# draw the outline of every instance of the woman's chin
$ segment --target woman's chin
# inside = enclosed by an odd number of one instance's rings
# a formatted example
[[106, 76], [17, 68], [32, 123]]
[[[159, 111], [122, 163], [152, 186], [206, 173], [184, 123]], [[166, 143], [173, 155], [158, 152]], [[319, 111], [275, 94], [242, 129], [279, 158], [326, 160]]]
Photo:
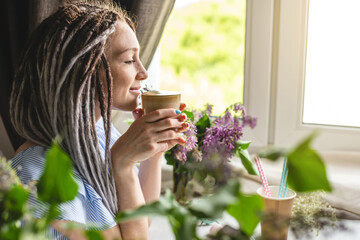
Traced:
[[125, 105], [118, 106], [114, 105], [112, 106], [112, 110], [127, 111], [132, 111], [137, 108], [139, 107], [137, 100], [135, 103], [133, 103]]

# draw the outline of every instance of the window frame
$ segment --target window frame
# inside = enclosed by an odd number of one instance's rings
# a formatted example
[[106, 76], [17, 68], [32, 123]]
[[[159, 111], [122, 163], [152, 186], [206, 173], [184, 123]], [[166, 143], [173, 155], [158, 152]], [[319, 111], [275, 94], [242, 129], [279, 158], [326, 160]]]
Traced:
[[272, 0], [252, 0], [247, 2], [246, 54], [245, 65], [244, 103], [250, 113], [259, 118], [259, 125], [253, 130], [245, 130], [246, 139], [253, 139], [252, 148], [257, 149], [270, 145], [275, 145], [281, 147], [291, 147], [316, 129], [320, 129], [320, 133], [314, 142], [314, 148], [320, 151], [360, 151], [360, 128], [318, 125], [302, 123], [305, 76], [305, 71], [308, 11], [309, 1], [297, 0], [290, 1]]

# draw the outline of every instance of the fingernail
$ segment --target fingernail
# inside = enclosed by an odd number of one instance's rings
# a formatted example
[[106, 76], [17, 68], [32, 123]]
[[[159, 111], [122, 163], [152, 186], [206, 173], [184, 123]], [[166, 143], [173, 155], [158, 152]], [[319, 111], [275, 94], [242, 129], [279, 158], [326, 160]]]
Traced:
[[180, 114], [182, 112], [180, 110], [176, 110], [176, 114]]
[[182, 143], [184, 145], [188, 142], [183, 138], [181, 136], [179, 139]]
[[188, 128], [189, 127], [189, 123], [184, 122], [183, 124], [182, 122], [182, 128]]
[[181, 121], [184, 121], [186, 119], [186, 115], [184, 114], [180, 116]]

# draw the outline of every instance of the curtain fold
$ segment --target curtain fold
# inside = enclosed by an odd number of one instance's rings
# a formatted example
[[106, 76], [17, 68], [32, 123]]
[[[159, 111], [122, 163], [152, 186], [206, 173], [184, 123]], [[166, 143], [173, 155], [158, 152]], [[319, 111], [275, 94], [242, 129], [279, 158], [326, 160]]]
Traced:
[[137, 35], [141, 49], [140, 56], [142, 62], [147, 69], [155, 53], [157, 47], [161, 38], [165, 25], [170, 15], [176, 0], [133, 0], [132, 6], [130, 11], [136, 16], [136, 27]]
[[20, 0], [4, 0], [3, 6], [0, 10], [1, 21], [0, 22], [3, 33], [3, 43], [0, 47], [0, 81], [1, 85], [0, 90], [0, 110], [2, 121], [10, 139], [11, 143], [14, 148], [17, 148], [23, 141], [20, 136], [18, 136], [12, 126], [9, 115], [9, 101], [14, 73], [14, 69], [16, 68], [20, 54], [28, 36], [28, 14], [29, 2]]
[[[4, 40], [1, 46], [0, 59], [0, 111], [2, 119], [10, 139], [12, 146], [16, 149], [22, 144], [24, 140], [18, 136], [12, 126], [9, 116], [9, 100], [12, 82], [15, 70], [22, 50], [31, 31], [35, 29], [38, 24], [57, 9], [64, 0], [31, 0], [27, 1], [19, 0], [4, 0], [0, 13], [2, 30], [4, 31]], [[136, 21], [137, 35], [141, 48], [140, 58], [147, 69], [149, 66], [158, 44], [169, 16], [176, 0], [114, 0], [118, 3], [133, 15]]]

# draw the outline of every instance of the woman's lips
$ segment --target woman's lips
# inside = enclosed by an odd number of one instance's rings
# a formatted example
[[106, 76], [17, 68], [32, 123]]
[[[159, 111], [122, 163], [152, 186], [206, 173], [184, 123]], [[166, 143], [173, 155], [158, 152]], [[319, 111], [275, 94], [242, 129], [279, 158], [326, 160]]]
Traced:
[[140, 93], [140, 87], [132, 87], [132, 89], [131, 87], [129, 91], [134, 94], [139, 95]]

